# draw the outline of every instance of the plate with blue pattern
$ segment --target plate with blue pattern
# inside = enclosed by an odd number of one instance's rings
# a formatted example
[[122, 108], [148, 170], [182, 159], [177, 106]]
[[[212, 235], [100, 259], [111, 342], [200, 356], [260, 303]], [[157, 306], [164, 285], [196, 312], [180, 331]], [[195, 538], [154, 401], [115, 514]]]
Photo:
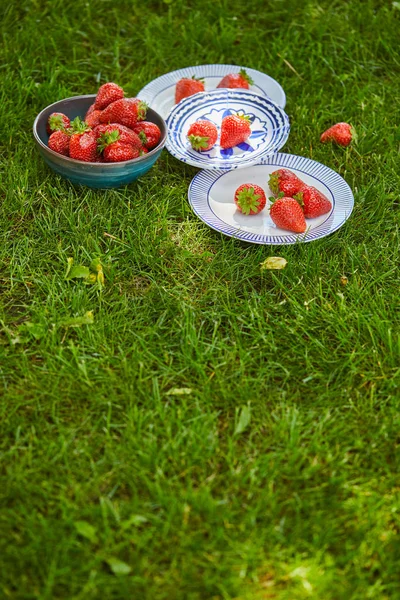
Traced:
[[[216, 171], [200, 171], [193, 179], [189, 187], [188, 196], [191, 207], [197, 216], [213, 229], [228, 236], [252, 243], [272, 245], [287, 245], [302, 242], [309, 242], [325, 237], [340, 228], [350, 216], [354, 203], [353, 193], [344, 179], [337, 173], [325, 165], [304, 157], [281, 153], [277, 153], [244, 170], [235, 170], [226, 172]], [[302, 234], [297, 234], [278, 228], [271, 219], [268, 210], [270, 203], [257, 215], [245, 215], [238, 211], [234, 202], [234, 193], [239, 186], [245, 183], [253, 183], [263, 188], [267, 197], [272, 195], [268, 185], [269, 175], [280, 168], [288, 169], [296, 174], [303, 182], [316, 188], [326, 195], [332, 204], [331, 212], [314, 219], [306, 219], [307, 231]]]
[[[175, 106], [167, 120], [168, 128], [168, 136], [166, 147], [173, 156], [188, 164], [204, 169], [228, 170], [247, 167], [276, 152], [284, 145], [289, 135], [290, 127], [289, 120], [284, 110], [268, 98], [246, 90], [238, 89], [220, 89], [207, 92], [202, 92], [184, 99]], [[219, 144], [222, 118], [232, 114], [242, 116], [246, 115], [250, 118], [251, 135], [245, 142], [233, 148], [222, 149]], [[214, 147], [207, 151], [200, 152], [193, 149], [186, 137], [190, 126], [199, 119], [212, 121], [218, 129], [218, 140]]]
[[144, 101], [166, 120], [175, 104], [175, 88], [178, 81], [183, 78], [190, 78], [194, 77], [204, 79], [205, 91], [215, 90], [223, 77], [232, 73], [237, 73], [244, 68], [253, 81], [249, 89], [255, 93], [269, 97], [274, 102], [278, 105], [284, 108], [286, 103], [286, 98], [285, 93], [280, 84], [274, 79], [268, 75], [257, 70], [236, 65], [216, 64], [209, 64], [184, 68], [167, 73], [153, 80], [138, 92], [137, 96]]

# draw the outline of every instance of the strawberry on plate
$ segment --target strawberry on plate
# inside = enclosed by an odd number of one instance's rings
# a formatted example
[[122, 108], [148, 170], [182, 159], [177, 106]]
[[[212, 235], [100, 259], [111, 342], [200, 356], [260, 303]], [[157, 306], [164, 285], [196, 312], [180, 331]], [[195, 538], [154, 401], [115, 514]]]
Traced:
[[74, 159], [86, 162], [95, 162], [98, 156], [97, 149], [97, 141], [95, 133], [89, 129], [85, 122], [78, 117], [76, 117], [72, 123], [72, 134], [70, 140], [69, 149], [70, 157]]
[[241, 116], [232, 114], [223, 118], [221, 126], [221, 137], [220, 142], [221, 148], [226, 149], [236, 146], [243, 142], [251, 135], [250, 118], [246, 116]]
[[304, 233], [307, 227], [303, 211], [299, 203], [294, 198], [288, 197], [281, 197], [277, 199], [272, 199], [273, 201], [272, 205], [270, 208], [270, 217], [277, 227], [297, 233]]
[[320, 141], [324, 143], [331, 141], [336, 143], [342, 146], [347, 147], [355, 137], [355, 130], [349, 123], [341, 122], [334, 125], [321, 134]]
[[56, 152], [65, 156], [69, 156], [70, 135], [62, 130], [57, 130], [50, 134], [49, 138], [48, 143], [49, 148]]
[[101, 110], [105, 109], [108, 105], [117, 100], [124, 98], [124, 92], [122, 88], [113, 82], [109, 82], [102, 85], [99, 89], [97, 93], [94, 105], [96, 110]]
[[48, 121], [46, 127], [47, 132], [49, 135], [53, 132], [59, 130], [67, 130], [70, 126], [70, 120], [64, 113], [54, 112], [49, 116]]
[[282, 168], [275, 171], [270, 175], [269, 180], [269, 186], [273, 194], [276, 196], [283, 193], [287, 197], [293, 196], [301, 191], [302, 188], [305, 184], [298, 178], [296, 174], [291, 171], [287, 169]]
[[216, 143], [218, 136], [217, 128], [213, 122], [206, 120], [198, 120], [191, 125], [188, 131], [187, 137], [193, 149], [199, 151], [206, 151], [212, 148]]
[[229, 74], [223, 77], [223, 78], [218, 85], [217, 88], [228, 88], [233, 89], [238, 88], [249, 89], [250, 85], [254, 83], [250, 76], [247, 74], [246, 70], [242, 68], [239, 73], [235, 73]]
[[126, 99], [120, 99], [113, 102], [106, 107], [102, 112], [100, 116], [100, 123], [119, 123], [127, 127], [131, 128], [136, 124], [138, 120], [145, 120], [147, 109], [147, 105], [143, 102], [135, 98], [128, 98]]
[[192, 78], [183, 78], [177, 82], [176, 86], [175, 95], [175, 102], [176, 104], [184, 98], [191, 96], [197, 93], [205, 91], [204, 81], [202, 79], [198, 79], [193, 76]]
[[245, 215], [255, 215], [262, 211], [266, 204], [266, 198], [264, 190], [258, 185], [250, 183], [243, 184], [235, 191], [234, 200], [238, 210]]
[[160, 140], [161, 132], [158, 126], [154, 123], [147, 121], [140, 121], [133, 126], [133, 131], [138, 134], [143, 144], [148, 150], [152, 149], [157, 146]]
[[294, 195], [294, 198], [299, 202], [303, 209], [304, 215], [307, 218], [316, 218], [331, 211], [332, 207], [332, 203], [330, 201], [324, 194], [314, 187], [310, 186], [304, 185], [300, 192]]

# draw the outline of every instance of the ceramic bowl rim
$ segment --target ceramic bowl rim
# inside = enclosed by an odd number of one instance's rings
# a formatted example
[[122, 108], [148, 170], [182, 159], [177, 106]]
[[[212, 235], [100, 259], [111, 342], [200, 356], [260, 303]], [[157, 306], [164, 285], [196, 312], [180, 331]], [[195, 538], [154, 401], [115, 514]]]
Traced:
[[162, 149], [165, 145], [168, 135], [168, 127], [162, 116], [153, 109], [149, 108], [151, 110], [160, 118], [164, 126], [165, 131], [158, 145], [152, 150], [140, 157], [126, 161], [107, 163], [85, 162], [62, 155], [54, 151], [43, 142], [40, 137], [37, 130], [38, 123], [43, 113], [60, 102], [69, 100], [88, 99], [93, 99], [97, 96], [94, 94], [93, 94], [68, 97], [57, 101], [47, 106], [40, 111], [36, 117], [33, 124], [33, 133], [35, 140], [45, 151], [59, 159], [65, 160], [67, 164], [89, 165], [96, 169], [112, 168], [118, 165], [129, 164], [137, 164], [145, 161]]

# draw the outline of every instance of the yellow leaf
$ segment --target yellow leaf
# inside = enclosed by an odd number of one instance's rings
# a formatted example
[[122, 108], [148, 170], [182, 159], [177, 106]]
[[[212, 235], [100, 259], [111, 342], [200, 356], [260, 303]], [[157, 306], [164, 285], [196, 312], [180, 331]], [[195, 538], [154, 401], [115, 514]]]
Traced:
[[283, 269], [285, 268], [287, 264], [287, 260], [281, 257], [268, 257], [266, 260], [261, 263], [261, 270], [270, 270]]

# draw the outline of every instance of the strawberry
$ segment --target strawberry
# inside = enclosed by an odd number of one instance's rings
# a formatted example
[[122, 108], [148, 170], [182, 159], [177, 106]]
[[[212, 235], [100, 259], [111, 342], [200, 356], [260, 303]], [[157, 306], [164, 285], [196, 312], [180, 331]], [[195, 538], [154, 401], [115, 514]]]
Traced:
[[65, 131], [61, 130], [57, 130], [52, 133], [49, 138], [48, 143], [49, 148], [56, 152], [65, 156], [69, 156], [69, 151], [70, 137]]
[[66, 129], [70, 128], [70, 120], [65, 114], [56, 112], [49, 116], [46, 128], [47, 132], [49, 135], [54, 131]]
[[254, 83], [250, 76], [247, 73], [245, 69], [240, 69], [239, 73], [229, 74], [224, 77], [223, 78], [218, 85], [217, 88], [240, 88], [249, 89], [249, 86]]
[[119, 135], [115, 141], [119, 140], [123, 143], [127, 143], [135, 147], [140, 148], [142, 147], [142, 142], [138, 134], [127, 127], [119, 124], [112, 123], [108, 125], [99, 125], [94, 128], [94, 132], [98, 140], [103, 134], [108, 133], [112, 133], [113, 131], [117, 131]]
[[69, 153], [70, 151], [70, 157], [79, 160], [86, 162], [96, 162], [97, 156], [97, 142], [95, 133], [89, 129], [85, 122], [78, 117], [76, 117], [72, 123], [72, 134], [70, 140]]
[[305, 232], [307, 227], [304, 215], [301, 206], [294, 198], [286, 197], [281, 197], [274, 200], [272, 205], [270, 208], [270, 215], [272, 220], [276, 226], [282, 229], [286, 229], [297, 233], [301, 233]]
[[306, 218], [315, 218], [327, 213], [332, 209], [332, 205], [329, 199], [321, 192], [314, 187], [304, 185], [300, 192], [293, 196], [299, 202], [303, 209], [304, 214]]
[[139, 149], [139, 155], [142, 156], [148, 153], [149, 151], [144, 145], [143, 147]]
[[140, 156], [140, 152], [138, 148], [134, 148], [131, 144], [125, 144], [120, 141], [116, 141], [108, 145], [104, 150], [103, 154], [105, 162], [119, 162], [131, 160], [136, 158]]
[[286, 169], [279, 169], [271, 174], [269, 180], [269, 186], [273, 194], [276, 196], [283, 193], [287, 197], [291, 197], [300, 192], [302, 188], [305, 184], [292, 172]]
[[199, 151], [206, 151], [210, 149], [215, 145], [218, 136], [218, 132], [215, 124], [207, 120], [198, 120], [190, 126], [187, 136], [193, 149]]
[[320, 141], [323, 143], [330, 141], [332, 141], [342, 146], [347, 147], [355, 136], [355, 131], [353, 127], [347, 123], [342, 122], [334, 125], [321, 134]]
[[263, 190], [260, 186], [249, 183], [241, 185], [236, 191], [234, 197], [235, 204], [240, 212], [246, 215], [253, 215], [257, 214], [263, 210], [266, 204], [266, 197]]
[[133, 131], [138, 134], [143, 144], [143, 146], [149, 149], [156, 147], [160, 140], [161, 132], [158, 126], [154, 123], [147, 121], [141, 121], [133, 126]]
[[93, 103], [89, 108], [86, 113], [85, 115], [85, 119], [84, 119], [86, 122], [86, 118], [95, 110], [95, 104]]
[[[129, 142], [127, 136], [124, 137], [124, 131], [122, 136], [117, 128], [111, 129], [101, 134], [97, 141], [98, 141], [98, 151], [103, 153], [103, 155], [105, 162], [119, 162], [129, 160], [136, 158], [140, 155], [140, 149]], [[130, 132], [136, 137], [139, 137], [134, 132]]]
[[102, 112], [101, 110], [92, 110], [90, 114], [85, 116], [85, 121], [89, 127], [93, 128], [98, 125], [100, 124], [100, 116]]
[[94, 105], [96, 110], [102, 110], [115, 101], [124, 98], [124, 92], [122, 88], [116, 84], [111, 82], [109, 82], [102, 85], [99, 89], [97, 93]]
[[108, 105], [102, 112], [100, 116], [100, 123], [119, 123], [131, 128], [136, 124], [138, 120], [142, 120], [145, 118], [147, 110], [147, 105], [143, 102], [134, 98], [127, 99], [120, 99]]
[[231, 148], [245, 141], [251, 134], [250, 121], [249, 117], [236, 115], [232, 114], [222, 119], [221, 130], [221, 135], [220, 144], [223, 149]]
[[204, 82], [202, 79], [198, 79], [193, 76], [192, 78], [183, 78], [177, 82], [176, 86], [175, 95], [175, 103], [179, 102], [184, 98], [191, 96], [199, 92], [204, 92], [205, 90]]

